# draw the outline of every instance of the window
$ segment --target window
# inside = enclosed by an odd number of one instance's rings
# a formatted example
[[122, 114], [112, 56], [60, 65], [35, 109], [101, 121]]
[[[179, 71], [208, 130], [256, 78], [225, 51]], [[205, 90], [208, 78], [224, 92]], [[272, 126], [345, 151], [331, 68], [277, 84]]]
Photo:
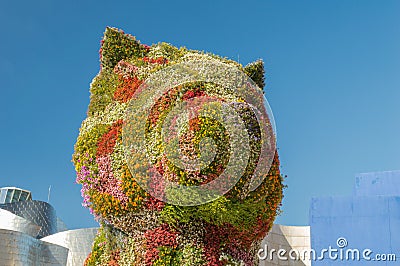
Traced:
[[16, 202], [20, 200], [20, 198], [21, 190], [14, 190], [14, 194], [11, 202]]
[[20, 201], [24, 201], [27, 200], [28, 196], [28, 192], [24, 191], [22, 191], [20, 197]]
[[7, 190], [5, 189], [1, 189], [0, 192], [0, 204], [3, 203], [5, 203], [5, 201]]
[[7, 189], [7, 193], [5, 201], [5, 203], [10, 203], [13, 195], [14, 190], [12, 189]]

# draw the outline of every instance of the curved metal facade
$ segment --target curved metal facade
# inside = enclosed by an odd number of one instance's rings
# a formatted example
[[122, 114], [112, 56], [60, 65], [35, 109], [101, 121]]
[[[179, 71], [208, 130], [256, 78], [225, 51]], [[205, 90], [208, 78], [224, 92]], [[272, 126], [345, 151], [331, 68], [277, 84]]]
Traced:
[[2, 229], [0, 229], [0, 251], [1, 265], [25, 266], [28, 265], [37, 265], [50, 266], [67, 265], [68, 249], [59, 245], [43, 242], [24, 233]]
[[40, 240], [47, 242], [65, 247], [69, 249], [68, 259], [67, 262], [67, 266], [83, 265], [86, 259], [91, 251], [93, 242], [99, 228], [86, 228], [84, 229], [79, 229], [66, 231], [62, 232], [46, 237]]
[[16, 215], [6, 210], [0, 209], [0, 229], [4, 229], [21, 232], [36, 238], [38, 235], [41, 228], [41, 227], [31, 222], [26, 219]]
[[55, 209], [49, 204], [43, 201], [31, 200], [31, 195], [29, 191], [24, 191], [20, 189], [11, 187], [1, 188], [0, 199], [0, 266], [24, 266], [28, 265], [53, 266], [70, 266], [83, 265], [92, 248], [92, 244], [97, 233], [98, 229], [94, 228], [71, 230], [68, 231], [64, 222], [57, 217]]
[[37, 238], [41, 238], [58, 232], [57, 225], [57, 218], [55, 209], [51, 205], [43, 201], [31, 200], [26, 201], [22, 201], [4, 204], [0, 204], [0, 208], [6, 210], [26, 219], [31, 222], [41, 227]]

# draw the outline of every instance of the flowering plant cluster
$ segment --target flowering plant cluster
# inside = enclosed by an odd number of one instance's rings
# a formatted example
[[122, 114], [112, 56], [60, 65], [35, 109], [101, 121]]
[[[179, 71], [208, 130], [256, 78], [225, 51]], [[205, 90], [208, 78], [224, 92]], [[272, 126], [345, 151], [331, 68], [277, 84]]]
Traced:
[[[256, 253], [262, 240], [270, 229], [281, 204], [283, 184], [280, 172], [278, 155], [275, 149], [271, 167], [258, 174], [263, 180], [254, 190], [249, 191], [248, 184], [255, 174], [256, 165], [261, 155], [261, 135], [257, 120], [245, 99], [227, 87], [202, 81], [177, 84], [155, 99], [147, 117], [141, 117], [146, 124], [145, 135], [147, 158], [127, 158], [124, 148], [123, 131], [130, 102], [135, 101], [146, 79], [153, 73], [187, 60], [202, 60], [206, 57], [228, 64], [242, 71], [260, 87], [264, 88], [264, 70], [262, 61], [257, 61], [244, 67], [237, 63], [217, 56], [161, 43], [150, 46], [143, 45], [132, 36], [114, 28], [107, 28], [101, 43], [100, 56], [101, 70], [90, 85], [91, 95], [87, 118], [83, 121], [75, 147], [73, 159], [77, 175], [76, 182], [82, 185], [83, 206], [87, 206], [102, 226], [94, 243], [92, 252], [86, 261], [86, 265], [205, 265], [211, 266], [236, 265], [259, 265]], [[173, 108], [180, 102], [191, 105], [212, 101], [217, 106], [228, 105], [239, 114], [249, 135], [249, 156], [245, 163], [243, 173], [230, 190], [225, 193], [225, 184], [217, 183], [211, 187], [215, 191], [223, 193], [217, 198], [199, 205], [183, 206], [169, 203], [168, 198], [181, 197], [168, 187], [168, 182], [190, 187], [213, 183], [225, 170], [232, 155], [232, 133], [217, 119], [213, 119], [215, 111], [194, 107], [187, 124], [183, 123], [173, 113]], [[175, 154], [165, 143], [163, 122], [167, 121], [180, 129], [168, 136], [177, 140], [181, 157], [191, 161], [201, 156], [203, 149], [212, 149], [213, 155], [207, 166], [200, 169], [186, 169], [176, 164], [167, 154]], [[157, 178], [142, 181], [147, 177], [138, 173], [138, 168], [148, 175], [158, 173]], [[187, 189], [188, 197], [201, 197], [193, 190]], [[142, 188], [144, 181], [149, 189]], [[205, 143], [204, 138], [213, 140]], [[150, 160], [151, 168], [147, 167]]]

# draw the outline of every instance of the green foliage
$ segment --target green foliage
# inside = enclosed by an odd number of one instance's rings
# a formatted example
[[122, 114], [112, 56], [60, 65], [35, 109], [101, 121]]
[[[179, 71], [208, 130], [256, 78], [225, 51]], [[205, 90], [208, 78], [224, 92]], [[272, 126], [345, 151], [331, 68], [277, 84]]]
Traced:
[[201, 248], [195, 246], [191, 244], [187, 244], [182, 250], [182, 254], [181, 265], [184, 266], [202, 266], [206, 264], [206, 262], [204, 259]]
[[212, 224], [218, 225], [220, 226], [226, 223], [230, 224], [239, 229], [246, 229], [251, 227], [256, 221], [265, 205], [262, 201], [256, 202], [250, 199], [243, 200], [242, 202], [234, 202], [222, 196], [211, 202], [197, 206], [190, 206], [166, 205], [162, 211], [160, 219], [172, 226], [176, 226], [180, 223], [187, 223], [193, 220], [202, 220]]
[[187, 53], [189, 51], [184, 47], [178, 48], [170, 44], [163, 42], [162, 42], [153, 46], [151, 50], [148, 54], [147, 56], [153, 57], [156, 58], [161, 57], [168, 58], [168, 60], [172, 61], [176, 61]]
[[263, 91], [265, 84], [265, 79], [264, 77], [265, 73], [264, 68], [264, 64], [262, 60], [258, 60], [249, 64], [244, 67], [244, 71]]
[[107, 261], [110, 257], [113, 251], [117, 250], [121, 250], [123, 247], [123, 241], [124, 235], [120, 232], [114, 228], [108, 225], [103, 223], [98, 231], [98, 232], [93, 244], [92, 251], [85, 263], [85, 266], [108, 265]]
[[146, 48], [141, 45], [133, 36], [125, 34], [123, 31], [113, 28], [107, 26], [104, 36], [104, 41], [101, 50], [101, 64], [103, 69], [113, 69], [116, 64], [121, 60], [126, 58], [137, 57], [143, 57], [147, 52]]
[[168, 247], [159, 247], [159, 259], [158, 259], [151, 265], [156, 266], [182, 266], [181, 262], [182, 252], [181, 252], [174, 248]]
[[91, 85], [90, 92], [91, 92], [89, 108], [88, 109], [88, 114], [89, 116], [93, 115], [98, 112], [104, 111], [105, 107], [113, 101], [113, 95], [118, 85], [118, 75], [112, 71], [106, 70], [102, 70], [99, 74], [93, 81]]
[[77, 172], [81, 170], [81, 167], [85, 164], [89, 164], [88, 166], [93, 167], [97, 170], [97, 168], [94, 159], [90, 164], [84, 161], [84, 159], [92, 158], [96, 158], [97, 144], [100, 138], [108, 131], [110, 126], [102, 124], [98, 124], [88, 131], [83, 134], [80, 134], [75, 145], [75, 153], [73, 156], [73, 160]]
[[107, 238], [102, 226], [98, 232], [93, 244], [92, 251], [85, 263], [86, 266], [97, 266], [96, 262], [100, 261], [101, 256], [106, 252], [106, 245], [105, 245]]
[[135, 265], [135, 263], [137, 260], [138, 255], [136, 254], [136, 250], [135, 248], [137, 244], [138, 246], [137, 240], [133, 238], [128, 238], [127, 242], [124, 248], [123, 250], [122, 248], [120, 255], [120, 259], [118, 262], [119, 266], [130, 266]]

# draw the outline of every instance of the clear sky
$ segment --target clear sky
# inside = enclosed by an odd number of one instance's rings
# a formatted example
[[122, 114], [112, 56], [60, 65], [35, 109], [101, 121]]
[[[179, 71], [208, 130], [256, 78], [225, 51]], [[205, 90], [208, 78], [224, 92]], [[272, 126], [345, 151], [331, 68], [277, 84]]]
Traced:
[[123, 2], [101, 1], [36, 1], [1, 1], [0, 6], [0, 140], [0, 186], [18, 186], [32, 191], [35, 199], [47, 201], [48, 189], [52, 185], [50, 201], [69, 228], [87, 227], [96, 225], [88, 210], [81, 207], [80, 186], [74, 183], [75, 174], [71, 159], [80, 124], [85, 117], [89, 99], [89, 84], [99, 70], [99, 43], [106, 26], [118, 27], [136, 36], [143, 43], [149, 44], [163, 41], [193, 49], [208, 51], [237, 60], [245, 64], [262, 57], [266, 64], [267, 97], [275, 117], [278, 135], [278, 142], [283, 174], [287, 175], [283, 212], [276, 222], [285, 224], [308, 225], [308, 208], [312, 196], [351, 194], [355, 173], [363, 172], [400, 169], [400, 0], [386, 0], [244, 1], [127, 1]]

